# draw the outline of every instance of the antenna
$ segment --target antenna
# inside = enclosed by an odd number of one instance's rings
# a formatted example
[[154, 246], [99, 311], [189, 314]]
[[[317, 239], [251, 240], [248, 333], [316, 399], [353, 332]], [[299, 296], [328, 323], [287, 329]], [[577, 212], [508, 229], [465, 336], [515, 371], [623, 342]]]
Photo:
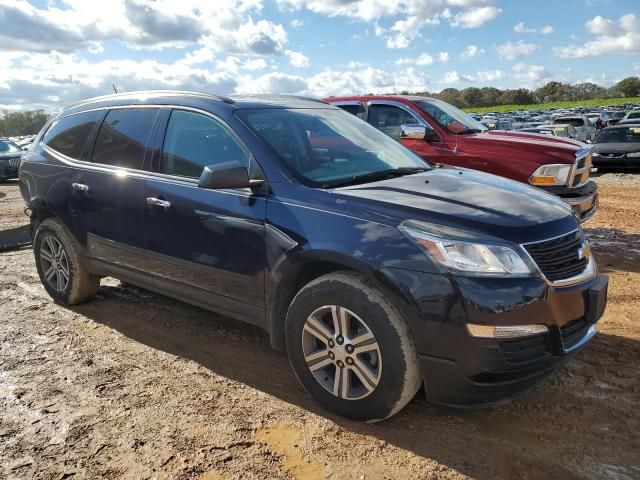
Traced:
[[112, 84], [113, 89], [116, 94], [119, 92], [117, 90], [115, 84]]

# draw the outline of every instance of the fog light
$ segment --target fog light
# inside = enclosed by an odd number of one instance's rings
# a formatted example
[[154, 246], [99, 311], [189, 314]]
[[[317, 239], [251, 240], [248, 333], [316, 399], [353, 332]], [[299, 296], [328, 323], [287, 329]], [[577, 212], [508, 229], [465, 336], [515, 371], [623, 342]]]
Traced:
[[496, 326], [473, 324], [467, 324], [467, 328], [470, 335], [474, 337], [485, 338], [506, 338], [521, 337], [545, 333], [548, 331], [548, 327], [544, 325], [530, 325], [508, 326]]

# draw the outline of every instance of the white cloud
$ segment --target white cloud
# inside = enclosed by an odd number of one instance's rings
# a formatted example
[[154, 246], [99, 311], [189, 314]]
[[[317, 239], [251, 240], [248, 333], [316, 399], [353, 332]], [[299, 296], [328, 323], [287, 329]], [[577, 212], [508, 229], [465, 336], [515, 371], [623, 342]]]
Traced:
[[531, 88], [538, 86], [552, 79], [552, 75], [547, 71], [545, 67], [538, 65], [530, 65], [523, 63], [518, 63], [512, 67], [513, 75], [516, 81], [525, 86]]
[[538, 48], [537, 44], [529, 43], [525, 43], [521, 41], [516, 42], [518, 43], [508, 42], [497, 47], [497, 51], [500, 59], [510, 61], [523, 56], [529, 55], [535, 52]]
[[445, 72], [443, 79], [441, 83], [449, 84], [470, 83], [475, 83], [492, 82], [503, 78], [504, 72], [500, 70], [489, 70], [479, 71], [474, 74], [459, 74], [456, 70]]
[[351, 61], [347, 64], [347, 68], [351, 69], [355, 69], [364, 68], [369, 66], [369, 64], [365, 62], [355, 61]]
[[542, 27], [538, 28], [526, 27], [523, 22], [520, 22], [514, 26], [514, 31], [517, 33], [532, 33], [549, 34], [554, 31], [553, 27], [549, 25]]
[[304, 21], [299, 19], [294, 19], [288, 24], [293, 28], [300, 28], [304, 25]]
[[595, 39], [579, 45], [573, 45], [556, 47], [552, 48], [555, 55], [562, 58], [578, 58], [590, 56], [598, 56], [606, 54], [618, 54], [622, 53], [631, 54], [636, 54], [640, 53], [640, 28], [635, 14], [630, 13], [622, 16], [617, 20], [608, 19], [601, 16], [597, 16], [586, 22], [585, 26], [588, 32], [595, 36]]
[[285, 53], [289, 59], [290, 65], [297, 68], [305, 68], [309, 67], [310, 63], [309, 58], [301, 52], [289, 50], [286, 50]]
[[502, 9], [491, 6], [485, 6], [483, 7], [473, 8], [462, 12], [455, 15], [451, 18], [450, 23], [453, 27], [470, 28], [477, 28], [494, 19], [501, 13]]
[[464, 61], [481, 55], [485, 53], [484, 49], [476, 45], [468, 45], [465, 51], [461, 54], [460, 55], [460, 59]]
[[[440, 24], [444, 20], [454, 27], [469, 28], [476, 28], [495, 18], [501, 13], [501, 9], [488, 5], [492, 0], [329, 0], [276, 0], [282, 10], [297, 10], [305, 8], [312, 12], [330, 17], [341, 16], [364, 22], [374, 22], [374, 35], [385, 37], [387, 47], [395, 49], [408, 48], [420, 37], [423, 28]], [[378, 22], [384, 19], [393, 19], [393, 24], [388, 28], [382, 27]]]
[[215, 66], [218, 71], [224, 71], [234, 73], [240, 70], [254, 71], [267, 68], [267, 64], [264, 59], [258, 58], [248, 59], [244, 60], [236, 56], [228, 56], [223, 60], [217, 60]]
[[269, 55], [282, 53], [288, 40], [283, 26], [266, 20], [253, 21], [252, 15], [260, 13], [262, 5], [260, 0], [220, 0], [204, 3], [197, 0], [114, 0], [106, 2], [88, 2], [84, 0], [66, 0], [57, 4], [47, 1], [43, 7], [34, 6], [24, 0], [16, 0], [2, 5], [3, 27], [0, 31], [0, 50], [44, 52], [56, 51], [67, 53], [90, 49], [99, 50], [103, 42], [111, 41], [122, 42], [133, 48], [145, 49], [180, 48], [196, 43], [215, 51], [236, 54], [252, 54]]
[[438, 57], [439, 62], [444, 63], [448, 62], [450, 58], [448, 52], [442, 51], [444, 52], [439, 52]]
[[427, 53], [424, 53], [415, 58], [405, 57], [398, 59], [395, 63], [399, 65], [406, 64], [413, 64], [421, 66], [429, 65], [435, 62], [431, 55]]

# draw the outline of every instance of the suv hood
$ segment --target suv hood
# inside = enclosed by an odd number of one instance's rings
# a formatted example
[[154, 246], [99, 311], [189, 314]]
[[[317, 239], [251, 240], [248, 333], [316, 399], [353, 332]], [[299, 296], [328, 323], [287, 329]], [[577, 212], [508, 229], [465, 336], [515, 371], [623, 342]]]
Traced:
[[408, 219], [420, 220], [430, 223], [456, 227], [519, 243], [538, 240], [565, 233], [577, 227], [577, 222], [570, 207], [555, 196], [544, 192], [539, 189], [500, 177], [471, 170], [452, 168], [438, 168], [423, 173], [360, 185], [334, 189], [333, 193], [340, 196], [340, 203], [356, 214], [368, 216], [373, 212], [381, 223], [399, 223]]

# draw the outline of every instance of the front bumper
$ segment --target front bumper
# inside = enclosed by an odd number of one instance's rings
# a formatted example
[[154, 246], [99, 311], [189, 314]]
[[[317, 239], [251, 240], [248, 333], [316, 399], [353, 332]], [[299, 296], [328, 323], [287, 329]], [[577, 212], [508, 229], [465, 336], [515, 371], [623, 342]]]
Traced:
[[610, 156], [607, 154], [602, 154], [593, 157], [593, 166], [600, 168], [632, 169], [640, 169], [640, 157], [629, 157], [626, 155], [615, 154], [615, 156]]
[[552, 187], [544, 188], [544, 190], [557, 195], [570, 205], [579, 217], [581, 223], [585, 222], [595, 214], [597, 210], [599, 202], [599, 197], [598, 186], [594, 181], [590, 181], [581, 187], [574, 189], [569, 189], [566, 187]]
[[20, 159], [18, 158], [16, 163], [14, 159], [4, 160], [0, 161], [0, 178], [5, 179], [14, 178], [18, 178], [19, 163]]
[[[608, 281], [606, 276], [597, 276], [581, 284], [568, 287], [553, 288], [540, 278], [503, 279], [477, 278], [458, 278], [451, 280], [443, 276], [389, 269], [384, 274], [403, 285], [415, 312], [405, 310], [419, 352], [427, 399], [431, 402], [460, 407], [475, 407], [486, 406], [518, 396], [541, 382], [589, 342], [595, 333], [595, 325], [605, 310]], [[516, 338], [494, 339], [473, 337], [467, 332], [466, 323], [493, 325], [515, 325], [542, 324], [548, 327], [548, 333]]]

